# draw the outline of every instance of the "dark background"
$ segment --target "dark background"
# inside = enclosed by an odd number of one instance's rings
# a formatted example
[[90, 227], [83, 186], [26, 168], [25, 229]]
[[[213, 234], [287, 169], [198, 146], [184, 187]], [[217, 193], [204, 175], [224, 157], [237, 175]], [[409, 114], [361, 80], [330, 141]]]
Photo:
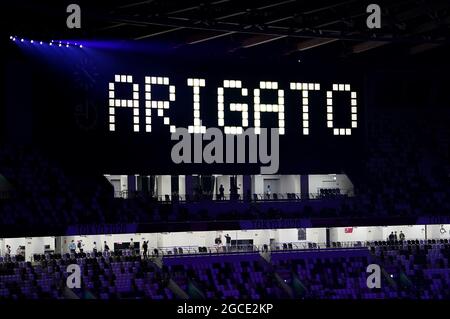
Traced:
[[[253, 89], [259, 87], [259, 81], [276, 81], [285, 92], [285, 135], [280, 136], [280, 173], [290, 173], [322, 169], [339, 170], [351, 165], [360, 156], [364, 135], [364, 75], [360, 69], [348, 64], [312, 64], [271, 62], [265, 63], [232, 59], [222, 60], [190, 56], [166, 55], [146, 49], [131, 46], [126, 42], [86, 42], [84, 49], [20, 43], [17, 49], [22, 57], [18, 68], [9, 68], [10, 78], [14, 84], [9, 94], [17, 96], [25, 90], [32, 114], [31, 140], [62, 160], [78, 163], [83, 169], [99, 170], [105, 173], [133, 174], [137, 172], [160, 173], [237, 173], [246, 172], [259, 173], [259, 165], [226, 164], [222, 165], [210, 164], [173, 164], [170, 157], [171, 148], [176, 142], [170, 140], [169, 128], [157, 114], [157, 110], [152, 109], [152, 133], [145, 132], [144, 85], [144, 76], [168, 76], [171, 84], [176, 86], [176, 99], [165, 112], [176, 127], [186, 127], [193, 124], [193, 112], [192, 87], [187, 86], [187, 77], [206, 78], [206, 86], [200, 90], [201, 119], [206, 127], [217, 127], [217, 87], [222, 86], [225, 79], [240, 79], [249, 92], [248, 97], [242, 97], [237, 89], [225, 89], [225, 125], [241, 125], [240, 112], [229, 112], [229, 102], [249, 103], [249, 127], [253, 126]], [[326, 126], [326, 91], [331, 89], [333, 83], [348, 83], [358, 95], [358, 128], [352, 130], [352, 136], [334, 136], [331, 129]], [[131, 108], [116, 108], [116, 132], [109, 132], [108, 109], [108, 82], [113, 82], [115, 74], [133, 75], [133, 82], [140, 85], [140, 133], [133, 132]], [[320, 83], [321, 91], [309, 91], [310, 135], [302, 135], [301, 92], [290, 90], [290, 82]], [[350, 93], [334, 92], [335, 127], [350, 127]], [[261, 113], [261, 127], [277, 127], [277, 113]], [[152, 88], [152, 100], [168, 100], [168, 86], [154, 86]], [[116, 98], [131, 98], [131, 84], [116, 84]], [[277, 103], [276, 90], [261, 90], [261, 103]]]

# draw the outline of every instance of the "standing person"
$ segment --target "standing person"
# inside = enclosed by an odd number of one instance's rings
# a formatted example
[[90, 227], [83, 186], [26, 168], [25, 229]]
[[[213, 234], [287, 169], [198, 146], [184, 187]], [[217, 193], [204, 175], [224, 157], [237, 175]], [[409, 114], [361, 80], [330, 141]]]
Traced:
[[225, 235], [226, 243], [226, 247], [227, 251], [230, 249], [231, 245], [231, 236], [228, 234]]
[[104, 250], [105, 252], [109, 252], [110, 249], [109, 246], [108, 246], [106, 241], [104, 241]]
[[148, 242], [149, 241], [144, 241], [143, 244], [143, 258], [146, 259], [147, 259]]
[[130, 240], [129, 249], [132, 253], [134, 256], [135, 251], [134, 246], [134, 242], [132, 237]]
[[401, 230], [399, 236], [400, 241], [404, 241], [405, 239], [405, 235]]
[[69, 244], [68, 246], [69, 250], [69, 251], [71, 254], [75, 254], [77, 246], [76, 245], [73, 239]]
[[219, 200], [223, 200], [224, 198], [224, 188], [223, 184], [220, 184], [219, 191]]
[[395, 231], [394, 236], [394, 240], [397, 241], [398, 240], [397, 231]]
[[218, 236], [218, 237], [215, 238], [215, 243], [217, 252], [219, 252], [222, 242], [220, 233]]
[[84, 250], [83, 248], [84, 244], [83, 245], [82, 240], [79, 240], [77, 246], [80, 254], [82, 254]]
[[271, 197], [271, 189], [270, 185], [267, 186], [266, 195], [267, 199], [270, 199]]
[[96, 257], [98, 249], [97, 247], [97, 244], [94, 240], [93, 245], [93, 252]]
[[11, 253], [11, 247], [8, 245], [6, 245], [5, 257], [10, 257]]
[[389, 241], [393, 241], [394, 239], [394, 234], [392, 231], [388, 238]]

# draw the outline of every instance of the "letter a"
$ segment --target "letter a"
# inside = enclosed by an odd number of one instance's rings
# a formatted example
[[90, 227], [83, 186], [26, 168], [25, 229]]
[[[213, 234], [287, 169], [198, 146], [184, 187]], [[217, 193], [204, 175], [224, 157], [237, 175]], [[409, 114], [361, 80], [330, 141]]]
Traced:
[[371, 273], [367, 278], [366, 283], [368, 288], [370, 289], [377, 288], [381, 288], [381, 273], [380, 266], [376, 264], [369, 264], [366, 270], [367, 273]]
[[381, 9], [379, 5], [375, 4], [371, 4], [367, 6], [366, 12], [371, 14], [367, 17], [366, 22], [367, 26], [370, 30], [375, 28], [380, 29], [381, 27]]
[[79, 5], [77, 4], [70, 4], [69, 6], [68, 4], [66, 11], [67, 13], [71, 13], [67, 18], [66, 23], [68, 28], [71, 29], [77, 28], [81, 28], [81, 9]]
[[71, 289], [76, 288], [81, 288], [81, 273], [80, 266], [76, 264], [72, 264], [68, 266], [66, 271], [71, 274], [67, 277], [66, 283], [67, 287]]

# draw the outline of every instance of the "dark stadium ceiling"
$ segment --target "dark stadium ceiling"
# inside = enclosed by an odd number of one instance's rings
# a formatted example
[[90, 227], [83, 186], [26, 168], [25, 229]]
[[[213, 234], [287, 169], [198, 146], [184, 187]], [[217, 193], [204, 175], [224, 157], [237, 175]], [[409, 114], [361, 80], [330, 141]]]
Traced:
[[[137, 41], [152, 41], [169, 45], [179, 50], [189, 49], [193, 47], [229, 54], [246, 55], [268, 55], [280, 57], [294, 57], [315, 56], [341, 58], [364, 56], [412, 56], [428, 52], [447, 54], [450, 44], [450, 0], [388, 0], [367, 2], [354, 0], [337, 1], [321, 0], [306, 1], [290, 0], [263, 0], [253, 1], [231, 0], [202, 1], [194, 0], [176, 1], [172, 0], [116, 1], [59, 1], [56, 5], [28, 0], [9, 4], [11, 11], [6, 15], [7, 30], [12, 34], [49, 38], [67, 37], [98, 39], [133, 39]], [[66, 16], [65, 7], [71, 3], [78, 3], [82, 9], [83, 27], [78, 31], [64, 29]], [[382, 10], [382, 29], [368, 29], [366, 25], [366, 6], [371, 3], [379, 4]]]

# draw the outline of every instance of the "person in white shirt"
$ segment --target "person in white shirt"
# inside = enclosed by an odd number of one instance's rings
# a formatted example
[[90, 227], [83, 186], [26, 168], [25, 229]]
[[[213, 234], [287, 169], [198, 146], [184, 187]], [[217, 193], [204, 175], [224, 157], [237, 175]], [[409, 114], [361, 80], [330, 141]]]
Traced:
[[75, 254], [76, 250], [76, 245], [73, 239], [69, 244], [68, 246], [69, 250], [70, 253]]

